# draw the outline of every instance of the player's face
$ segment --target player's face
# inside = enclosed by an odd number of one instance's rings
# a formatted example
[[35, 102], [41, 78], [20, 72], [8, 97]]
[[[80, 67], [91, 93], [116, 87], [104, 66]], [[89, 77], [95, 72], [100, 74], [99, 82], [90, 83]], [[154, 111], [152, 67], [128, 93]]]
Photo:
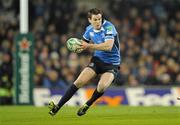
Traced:
[[96, 14], [98, 15], [92, 15], [91, 18], [88, 19], [91, 24], [92, 25], [94, 29], [99, 30], [101, 28], [102, 22], [102, 15], [100, 14]]

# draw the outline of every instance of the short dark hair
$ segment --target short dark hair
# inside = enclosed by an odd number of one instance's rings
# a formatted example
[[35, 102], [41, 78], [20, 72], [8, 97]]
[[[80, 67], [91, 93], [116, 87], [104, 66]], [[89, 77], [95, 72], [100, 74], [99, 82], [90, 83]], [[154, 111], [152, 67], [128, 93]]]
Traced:
[[96, 15], [101, 14], [103, 18], [103, 12], [100, 10], [96, 8], [93, 8], [88, 11], [88, 15], [87, 15], [89, 19], [90, 17], [91, 19], [92, 15]]

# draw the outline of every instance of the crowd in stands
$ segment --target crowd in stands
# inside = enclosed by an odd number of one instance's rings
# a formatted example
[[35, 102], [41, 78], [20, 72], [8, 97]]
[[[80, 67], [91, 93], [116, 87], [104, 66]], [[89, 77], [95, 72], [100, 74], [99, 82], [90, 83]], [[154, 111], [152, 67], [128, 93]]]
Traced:
[[180, 21], [180, 12], [178, 9], [178, 5], [180, 5], [177, 1], [172, 2], [170, 1], [163, 1], [165, 2], [157, 1], [155, 2], [151, 1], [147, 1], [147, 3], [143, 5], [139, 2], [135, 1], [128, 2], [122, 1], [115, 1], [110, 3], [109, 8], [112, 8], [112, 12], [115, 16], [111, 18], [118, 28], [120, 34], [121, 44], [121, 52], [122, 58], [121, 71], [124, 82], [129, 84], [133, 86], [136, 86], [140, 84], [145, 85], [178, 85], [180, 82]]
[[[120, 49], [122, 59], [120, 72], [121, 74], [120, 82], [115, 84], [117, 86], [125, 85], [126, 86], [155, 85], [180, 85], [180, 12], [178, 9], [178, 1], [172, 1], [174, 2], [163, 0], [143, 3], [136, 0], [120, 0], [122, 1], [112, 0], [107, 2], [107, 9], [104, 10], [106, 18], [114, 23], [120, 35]], [[81, 38], [86, 26], [88, 24], [86, 12], [88, 11], [86, 6], [78, 6], [74, 0], [32, 0], [30, 3], [30, 31], [34, 34], [35, 40], [35, 49], [34, 53], [35, 57], [35, 64], [34, 83], [36, 87], [47, 87], [52, 88], [57, 87], [66, 89], [68, 85], [73, 83], [73, 82], [81, 71], [88, 63], [91, 57], [92, 52], [86, 51], [80, 54], [70, 53], [66, 47], [66, 41], [71, 37]], [[14, 50], [13, 47], [14, 37], [19, 31], [19, 4], [17, 0], [2, 0], [0, 3], [0, 87], [11, 88], [13, 84], [12, 80], [13, 72], [13, 55]]]

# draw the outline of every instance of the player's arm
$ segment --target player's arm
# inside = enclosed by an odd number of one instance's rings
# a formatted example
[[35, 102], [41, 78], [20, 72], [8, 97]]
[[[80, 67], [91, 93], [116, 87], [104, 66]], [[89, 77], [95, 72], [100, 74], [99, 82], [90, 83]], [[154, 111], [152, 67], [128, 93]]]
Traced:
[[113, 28], [112, 26], [109, 26], [107, 29], [105, 36], [105, 41], [102, 43], [98, 44], [94, 44], [89, 41], [91, 41], [90, 36], [89, 30], [86, 30], [86, 31], [83, 36], [83, 38], [81, 44], [82, 45], [80, 45], [83, 50], [87, 49], [96, 50], [107, 51], [111, 51], [114, 43], [114, 39]]
[[107, 51], [111, 51], [112, 48], [114, 43], [114, 39], [109, 39], [104, 42], [100, 44], [96, 44], [88, 43], [84, 41], [83, 41], [81, 46], [82, 46], [83, 49], [89, 49], [96, 50]]

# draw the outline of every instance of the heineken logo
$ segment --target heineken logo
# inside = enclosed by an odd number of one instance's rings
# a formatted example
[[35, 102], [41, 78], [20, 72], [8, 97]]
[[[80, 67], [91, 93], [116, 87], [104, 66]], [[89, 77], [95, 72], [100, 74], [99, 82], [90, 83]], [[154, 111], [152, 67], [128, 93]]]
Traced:
[[30, 46], [32, 45], [30, 41], [25, 37], [23, 38], [21, 38], [23, 39], [19, 41], [19, 50], [20, 50], [18, 54], [19, 56], [20, 61], [19, 72], [20, 81], [19, 82], [19, 91], [20, 89], [19, 96], [19, 102], [22, 103], [30, 103], [30, 98], [29, 94], [30, 88]]
[[33, 53], [34, 49], [34, 42], [33, 35], [30, 33], [26, 34], [18, 34], [15, 38], [15, 49], [16, 51], [15, 56], [14, 58], [16, 62], [14, 64], [14, 70], [16, 71], [14, 74], [15, 81], [15, 85], [14, 90], [15, 88], [14, 100], [16, 104], [22, 104], [24, 105], [29, 104], [33, 104], [33, 79], [34, 57]]
[[22, 41], [19, 42], [20, 50], [23, 51], [29, 51], [31, 45], [31, 41], [28, 41], [27, 38], [23, 38]]
[[19, 96], [19, 101], [22, 103], [29, 103], [30, 101], [29, 97], [29, 93], [30, 87], [29, 89], [30, 82], [29, 84], [30, 80], [29, 82], [30, 74], [29, 68], [30, 66], [30, 58], [29, 53], [19, 53], [20, 61], [21, 61], [20, 64], [21, 64], [19, 68], [20, 78], [20, 83], [19, 87], [20, 91]]

